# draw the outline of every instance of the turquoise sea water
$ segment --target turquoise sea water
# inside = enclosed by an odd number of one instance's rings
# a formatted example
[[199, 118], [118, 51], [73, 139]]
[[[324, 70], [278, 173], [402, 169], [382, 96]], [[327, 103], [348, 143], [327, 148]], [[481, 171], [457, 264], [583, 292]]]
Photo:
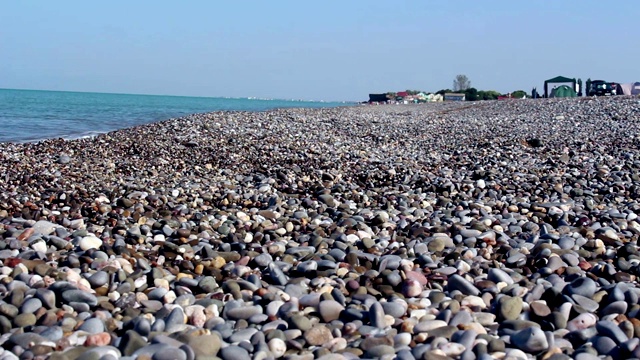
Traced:
[[114, 94], [51, 91], [0, 89], [0, 142], [29, 142], [53, 138], [61, 138], [70, 139], [91, 136], [101, 133], [182, 116], [190, 114], [225, 110], [242, 111], [261, 111], [278, 108], [304, 107], [308, 108], [345, 106], [345, 103], [225, 98]]

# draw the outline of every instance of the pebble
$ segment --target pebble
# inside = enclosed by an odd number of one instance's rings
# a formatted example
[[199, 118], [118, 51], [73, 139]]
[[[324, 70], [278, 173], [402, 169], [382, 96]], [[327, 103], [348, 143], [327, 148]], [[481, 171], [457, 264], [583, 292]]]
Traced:
[[472, 283], [465, 279], [461, 276], [456, 274], [452, 276], [448, 279], [448, 288], [451, 290], [457, 290], [466, 295], [474, 295], [476, 296], [480, 294], [480, 292]]
[[221, 349], [221, 358], [224, 360], [252, 360], [247, 350], [239, 346], [231, 345], [225, 347]]
[[345, 307], [338, 302], [334, 300], [325, 300], [319, 303], [318, 308], [320, 314], [322, 318], [326, 323], [330, 323], [331, 321], [339, 319], [341, 313]]
[[547, 350], [549, 346], [547, 339], [544, 333], [540, 328], [535, 327], [531, 327], [526, 329], [521, 330], [511, 335], [510, 339], [512, 343], [520, 349], [526, 352], [531, 353], [538, 353], [542, 351]]
[[317, 326], [309, 329], [304, 332], [304, 338], [309, 345], [316, 346], [324, 344], [328, 342], [333, 339], [333, 336], [330, 329], [325, 326]]
[[522, 298], [516, 297], [510, 297], [508, 296], [500, 300], [500, 305], [499, 314], [502, 319], [507, 320], [514, 320], [518, 318], [521, 312], [523, 307], [523, 303]]

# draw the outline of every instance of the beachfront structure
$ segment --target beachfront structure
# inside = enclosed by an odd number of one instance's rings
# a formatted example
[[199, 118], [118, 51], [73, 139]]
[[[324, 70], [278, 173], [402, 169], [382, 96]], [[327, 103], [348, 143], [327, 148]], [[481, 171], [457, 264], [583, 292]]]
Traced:
[[463, 93], [445, 93], [444, 96], [444, 101], [465, 101], [466, 95]]
[[423, 92], [420, 92], [414, 95], [410, 95], [406, 92], [397, 92], [394, 99], [392, 93], [375, 94], [369, 94], [369, 103], [396, 103], [405, 104], [416, 103], [437, 102], [441, 102], [444, 100], [442, 94], [427, 94]]
[[549, 79], [544, 82], [544, 97], [549, 98], [552, 91], [550, 91], [549, 86], [552, 86], [551, 90], [559, 87], [564, 85], [568, 86], [572, 89], [577, 93], [580, 93], [581, 91], [578, 84], [582, 81], [578, 81], [574, 78], [569, 78], [561, 76], [558, 76], [553, 78]]

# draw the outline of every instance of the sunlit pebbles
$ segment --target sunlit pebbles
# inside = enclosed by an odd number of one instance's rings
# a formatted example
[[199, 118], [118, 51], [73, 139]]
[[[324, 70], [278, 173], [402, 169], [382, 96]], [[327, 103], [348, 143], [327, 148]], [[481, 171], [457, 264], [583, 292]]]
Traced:
[[280, 110], [259, 113], [231, 112], [200, 114], [73, 141], [52, 140], [30, 144], [0, 144], [0, 321], [2, 358], [101, 359], [189, 359], [438, 358], [478, 359], [532, 357], [560, 359], [606, 355], [616, 358], [640, 358], [638, 286], [640, 255], [638, 248], [640, 104], [636, 97], [605, 99], [516, 100], [493, 102]]

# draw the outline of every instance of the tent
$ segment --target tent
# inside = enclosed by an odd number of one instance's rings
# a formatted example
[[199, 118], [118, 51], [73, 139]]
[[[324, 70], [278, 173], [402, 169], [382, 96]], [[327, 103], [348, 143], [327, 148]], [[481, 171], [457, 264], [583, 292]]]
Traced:
[[621, 88], [622, 92], [618, 92], [619, 95], [640, 95], [640, 82], [637, 82], [633, 83], [629, 83], [619, 84], [620, 89]]
[[546, 80], [544, 83], [544, 96], [546, 97], [550, 97], [550, 93], [548, 88], [549, 84], [555, 85], [557, 86], [566, 85], [572, 89], [575, 93], [576, 86], [576, 82], [577, 83], [575, 78], [569, 78], [561, 76], [558, 76], [551, 79]]
[[619, 84], [622, 88], [622, 94], [627, 95], [631, 95], [636, 96], [640, 95], [640, 81], [637, 81], [633, 83]]
[[634, 83], [623, 83], [622, 84], [618, 84], [619, 90], [618, 95], [631, 95]]
[[553, 89], [551, 93], [550, 97], [555, 98], [575, 97], [578, 95], [577, 94], [574, 89], [573, 89], [567, 85], [562, 85]]

